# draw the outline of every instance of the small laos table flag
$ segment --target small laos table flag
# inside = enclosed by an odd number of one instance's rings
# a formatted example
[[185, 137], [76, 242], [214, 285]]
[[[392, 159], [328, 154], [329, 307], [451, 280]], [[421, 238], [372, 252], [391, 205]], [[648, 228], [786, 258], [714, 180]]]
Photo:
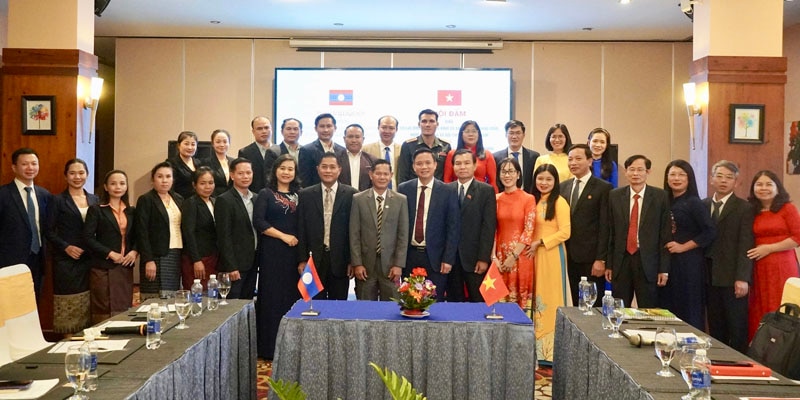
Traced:
[[479, 290], [487, 306], [491, 306], [498, 301], [504, 298], [509, 292], [509, 291], [503, 280], [496, 263], [493, 261], [489, 268], [481, 285]]
[[321, 281], [317, 274], [313, 259], [310, 255], [308, 261], [298, 282], [297, 287], [305, 302], [309, 302], [313, 297], [324, 289]]

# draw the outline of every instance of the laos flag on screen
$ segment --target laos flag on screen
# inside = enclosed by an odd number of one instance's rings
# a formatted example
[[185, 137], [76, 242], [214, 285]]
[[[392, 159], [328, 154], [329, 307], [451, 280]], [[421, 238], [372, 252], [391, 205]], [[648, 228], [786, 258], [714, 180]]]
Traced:
[[329, 105], [353, 105], [353, 90], [329, 90]]

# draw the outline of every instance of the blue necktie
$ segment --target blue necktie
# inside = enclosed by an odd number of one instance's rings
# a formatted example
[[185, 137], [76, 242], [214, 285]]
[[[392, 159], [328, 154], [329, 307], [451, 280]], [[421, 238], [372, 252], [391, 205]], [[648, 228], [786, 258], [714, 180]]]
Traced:
[[514, 158], [514, 159], [518, 161], [519, 157], [519, 152], [512, 152], [512, 154]]
[[[385, 148], [385, 150], [384, 159], [388, 162], [390, 163], [390, 167], [391, 166], [391, 162], [390, 149], [387, 145]], [[391, 179], [388, 186], [389, 189], [392, 189], [392, 184]]]
[[31, 228], [31, 244], [30, 249], [32, 254], [38, 254], [39, 250], [40, 250], [39, 233], [38, 227], [36, 221], [36, 205], [33, 199], [32, 194], [32, 187], [26, 187], [24, 188], [27, 193], [27, 210], [28, 218]]

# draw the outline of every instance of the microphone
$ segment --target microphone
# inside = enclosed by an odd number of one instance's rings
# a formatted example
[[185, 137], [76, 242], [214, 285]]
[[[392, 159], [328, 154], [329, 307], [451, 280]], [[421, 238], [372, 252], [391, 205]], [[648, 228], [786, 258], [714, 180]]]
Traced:
[[147, 324], [142, 324], [137, 326], [119, 327], [107, 327], [101, 332], [106, 335], [117, 334], [137, 334], [141, 336], [145, 336], [147, 331]]
[[632, 334], [628, 336], [628, 337], [630, 344], [636, 347], [648, 346], [654, 344], [654, 340], [645, 339], [639, 334]]

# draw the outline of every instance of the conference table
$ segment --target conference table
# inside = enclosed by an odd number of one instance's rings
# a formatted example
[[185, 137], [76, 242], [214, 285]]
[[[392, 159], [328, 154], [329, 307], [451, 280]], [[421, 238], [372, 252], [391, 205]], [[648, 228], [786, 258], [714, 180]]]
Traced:
[[[256, 328], [253, 302], [244, 300], [228, 300], [229, 304], [210, 312], [206, 311], [200, 316], [187, 318], [188, 329], [180, 330], [174, 328], [178, 319], [173, 312], [169, 317], [170, 321], [163, 326], [162, 345], [156, 350], [146, 350], [144, 337], [133, 335], [113, 335], [110, 339], [130, 339], [124, 350], [98, 353], [98, 389], [88, 394], [92, 400], [147, 399], [245, 399], [256, 399]], [[40, 399], [47, 400], [63, 399], [72, 394], [72, 388], [65, 387], [64, 353], [48, 353], [49, 347], [0, 368], [0, 379], [59, 379], [59, 384]], [[136, 313], [136, 308], [113, 317], [110, 321], [129, 321], [135, 318], [141, 319], [147, 313]], [[103, 341], [98, 339], [97, 344], [102, 347]]]
[[[557, 312], [553, 374], [553, 399], [584, 399], [645, 400], [678, 399], [689, 391], [677, 368], [678, 356], [674, 358], [671, 365], [675, 376], [666, 378], [655, 375], [661, 365], [652, 345], [636, 348], [625, 337], [616, 339], [608, 337], [610, 331], [601, 329], [602, 317], [597, 309], [594, 316], [587, 316], [575, 307], [560, 307]], [[781, 398], [800, 397], [800, 385], [774, 372], [775, 381], [731, 380], [723, 382], [712, 380], [711, 396], [716, 400], [731, 400], [756, 396]], [[688, 332], [700, 335], [706, 335], [680, 320], [667, 321], [627, 320], [619, 330], [632, 329], [652, 330], [660, 326], [672, 327], [679, 333]], [[712, 338], [712, 346], [708, 351], [709, 359], [752, 361], [746, 356]]]
[[299, 382], [309, 399], [392, 399], [381, 380], [369, 363], [373, 362], [382, 368], [387, 368], [408, 379], [416, 390], [435, 400], [460, 399], [532, 399], [534, 389], [534, 372], [536, 359], [533, 323], [515, 303], [496, 303], [497, 313], [505, 317], [501, 320], [487, 320], [484, 315], [492, 310], [483, 303], [435, 303], [429, 308], [430, 316], [416, 319], [401, 316], [399, 306], [392, 302], [364, 301], [312, 301], [313, 309], [320, 311], [319, 316], [304, 316], [300, 313], [309, 308], [308, 303], [299, 300], [283, 318], [279, 328], [273, 365], [273, 378], [291, 382]]

